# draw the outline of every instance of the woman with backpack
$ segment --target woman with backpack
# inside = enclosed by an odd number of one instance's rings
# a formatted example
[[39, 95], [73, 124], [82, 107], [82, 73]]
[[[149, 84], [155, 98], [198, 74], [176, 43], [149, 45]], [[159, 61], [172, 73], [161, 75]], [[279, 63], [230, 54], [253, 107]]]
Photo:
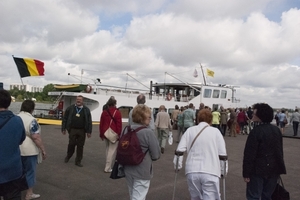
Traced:
[[[127, 184], [129, 190], [130, 200], [137, 199], [141, 199], [141, 200], [145, 199], [149, 189], [150, 184], [150, 180], [153, 176], [153, 172], [152, 161], [155, 161], [159, 159], [161, 154], [160, 151], [160, 147], [157, 139], [153, 130], [149, 126], [151, 119], [151, 112], [150, 108], [143, 104], [139, 104], [133, 108], [132, 117], [133, 124], [130, 126], [130, 130], [139, 128], [144, 126], [145, 127], [136, 132], [136, 135], [139, 141], [142, 150], [145, 154], [144, 158], [140, 164], [136, 165], [124, 165], [125, 177]], [[123, 132], [125, 136], [127, 134], [128, 128], [126, 127]]]

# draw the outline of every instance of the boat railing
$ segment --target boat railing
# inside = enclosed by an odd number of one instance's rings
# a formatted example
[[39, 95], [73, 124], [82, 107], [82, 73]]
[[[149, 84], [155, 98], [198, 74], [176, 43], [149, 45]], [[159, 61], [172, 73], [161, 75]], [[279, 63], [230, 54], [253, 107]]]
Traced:
[[173, 95], [171, 99], [167, 99], [166, 96], [165, 96], [162, 94], [154, 94], [153, 96], [152, 94], [152, 99], [155, 100], [159, 101], [160, 100], [170, 101], [179, 102], [188, 102], [196, 96], [192, 96], [190, 95], [191, 96], [185, 95], [180, 95], [176, 97], [176, 96], [174, 97]]
[[[110, 95], [111, 96], [115, 95], [118, 96], [137, 97], [136, 96], [142, 93], [138, 91], [123, 90], [117, 89], [99, 89], [97, 93], [98, 94], [104, 94], [108, 96]], [[143, 94], [145, 94], [144, 92]]]
[[63, 95], [63, 92], [60, 92], [62, 93], [58, 96], [57, 97], [52, 106], [52, 109], [54, 109], [58, 106], [59, 102], [61, 99]]

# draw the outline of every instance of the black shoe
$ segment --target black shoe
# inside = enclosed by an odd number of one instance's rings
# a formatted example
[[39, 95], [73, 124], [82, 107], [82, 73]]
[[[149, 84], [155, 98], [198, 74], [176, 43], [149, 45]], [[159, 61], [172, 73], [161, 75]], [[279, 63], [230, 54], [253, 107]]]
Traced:
[[164, 154], [164, 148], [161, 148], [161, 153]]
[[83, 167], [84, 166], [80, 163], [75, 163], [75, 165], [79, 167]]
[[67, 156], [66, 158], [65, 156], [64, 162], [67, 163], [68, 163], [68, 162], [70, 158]]

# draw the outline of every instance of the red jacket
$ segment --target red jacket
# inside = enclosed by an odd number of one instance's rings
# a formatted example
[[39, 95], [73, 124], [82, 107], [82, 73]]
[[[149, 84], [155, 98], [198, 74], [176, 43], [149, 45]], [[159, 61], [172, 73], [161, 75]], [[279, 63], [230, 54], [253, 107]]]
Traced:
[[[105, 132], [109, 127], [110, 124], [110, 128], [115, 131], [118, 135], [120, 135], [122, 130], [122, 117], [120, 112], [115, 106], [111, 106], [108, 110], [104, 110], [101, 115], [99, 129], [100, 134], [100, 138], [103, 139], [105, 138], [104, 134]], [[111, 119], [112, 121], [111, 126], [110, 123]], [[110, 117], [113, 116], [114, 120]], [[109, 114], [108, 111], [110, 112], [111, 116]], [[115, 116], [114, 114], [115, 111]]]
[[238, 113], [237, 117], [237, 121], [238, 123], [242, 123], [247, 122], [247, 117], [244, 111], [242, 111]]

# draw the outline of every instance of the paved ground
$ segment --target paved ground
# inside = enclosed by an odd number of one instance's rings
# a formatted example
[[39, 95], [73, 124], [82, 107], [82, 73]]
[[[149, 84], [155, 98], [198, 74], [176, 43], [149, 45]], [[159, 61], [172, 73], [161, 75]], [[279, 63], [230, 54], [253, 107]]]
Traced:
[[[60, 126], [48, 125], [42, 125], [42, 135], [44, 143], [46, 147], [48, 157], [43, 163], [38, 166], [37, 175], [37, 183], [33, 191], [42, 195], [40, 199], [47, 200], [120, 200], [129, 199], [126, 183], [124, 179], [114, 180], [110, 179], [108, 174], [103, 172], [105, 157], [105, 144], [98, 138], [98, 127], [94, 126], [92, 137], [86, 141], [84, 152], [83, 169], [74, 165], [74, 157], [67, 164], [63, 162], [66, 152], [68, 141], [67, 136], [63, 136], [60, 131]], [[243, 151], [247, 135], [238, 135], [236, 138], [232, 137], [225, 137], [229, 160], [229, 172], [226, 181], [226, 194], [227, 200], [241, 200], [245, 199], [245, 184], [241, 175], [242, 171], [242, 165]], [[158, 161], [154, 162], [154, 177], [151, 181], [150, 189], [147, 198], [149, 200], [168, 200], [172, 199], [175, 175], [172, 162], [173, 158], [173, 153], [178, 143], [175, 143], [171, 146], [167, 146], [165, 153]], [[290, 137], [292, 138], [284, 137], [284, 155], [288, 174], [282, 176], [285, 186], [290, 193], [292, 200], [300, 199], [300, 193], [299, 189], [300, 183], [300, 162], [299, 158], [300, 148], [300, 142], [299, 138]], [[176, 189], [176, 200], [187, 200], [190, 198], [183, 169], [178, 175]], [[291, 126], [286, 127], [286, 136], [292, 136]]]

